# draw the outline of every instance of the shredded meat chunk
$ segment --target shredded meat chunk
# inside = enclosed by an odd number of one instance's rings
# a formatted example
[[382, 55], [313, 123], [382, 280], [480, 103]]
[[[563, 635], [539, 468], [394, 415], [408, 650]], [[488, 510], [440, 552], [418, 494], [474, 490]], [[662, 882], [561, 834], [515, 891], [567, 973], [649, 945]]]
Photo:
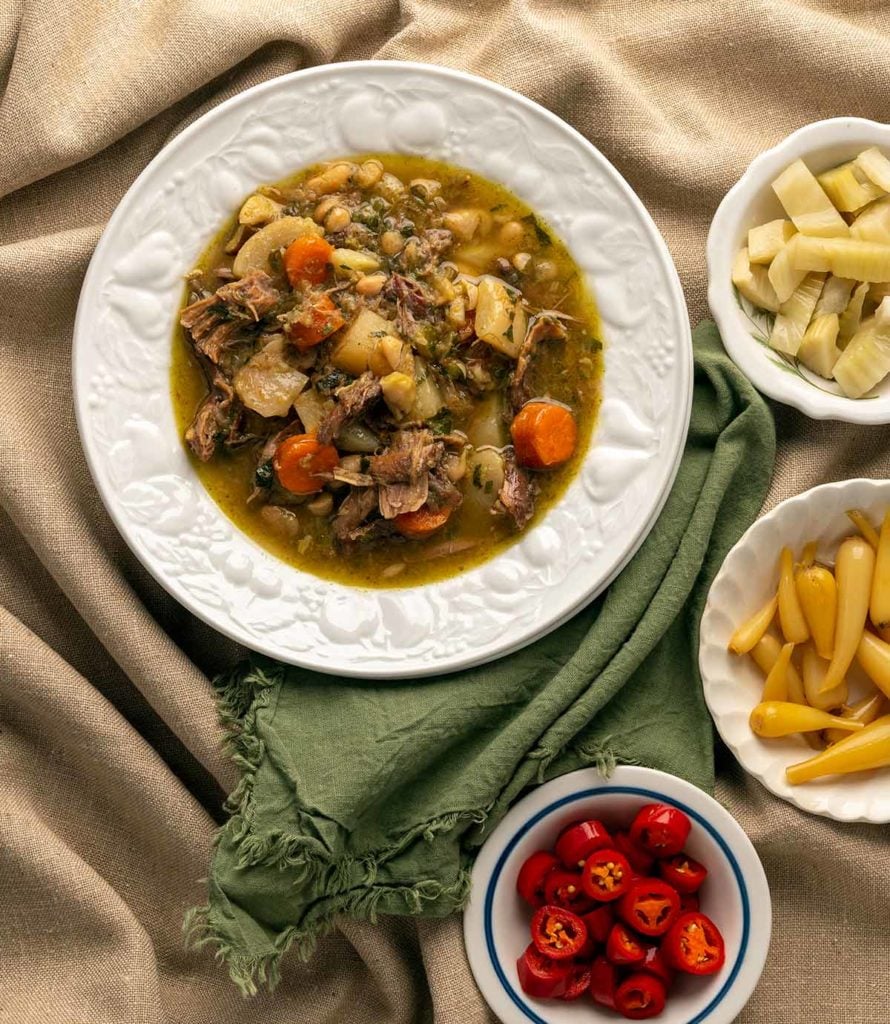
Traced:
[[332, 529], [335, 536], [340, 542], [355, 541], [362, 536], [362, 525], [365, 521], [378, 507], [378, 498], [376, 488], [353, 488], [343, 501], [332, 521]]
[[223, 285], [212, 295], [186, 306], [181, 312], [180, 323], [189, 332], [193, 345], [197, 352], [215, 364], [219, 364], [229, 346], [237, 339], [246, 323], [257, 323], [279, 302], [280, 294], [273, 286], [270, 277], [262, 271], [256, 271], [239, 280]]
[[391, 446], [381, 453], [370, 458], [369, 472], [376, 481], [383, 484], [408, 482], [439, 463], [444, 455], [444, 446], [429, 430], [402, 430], [395, 434]]
[[431, 304], [431, 300], [421, 283], [397, 273], [392, 273], [384, 293], [385, 297], [393, 301], [396, 306], [396, 322], [401, 333], [409, 338], [416, 330], [416, 318], [427, 317]]
[[380, 380], [368, 371], [351, 383], [335, 390], [336, 405], [322, 419], [318, 426], [317, 435], [320, 442], [324, 444], [330, 443], [346, 423], [363, 415], [382, 395]]
[[192, 453], [202, 462], [208, 462], [214, 454], [218, 443], [228, 437], [233, 437], [242, 413], [242, 409], [228, 380], [216, 367], [212, 367], [209, 372], [210, 390], [198, 408], [191, 424], [186, 431], [185, 440]]
[[504, 481], [498, 495], [498, 502], [512, 518], [519, 529], [523, 529], [534, 514], [534, 486], [527, 472], [517, 465], [512, 448], [505, 452]]
[[565, 325], [555, 317], [542, 314], [537, 317], [528, 331], [519, 351], [510, 389], [510, 398], [514, 411], [518, 411], [531, 397], [526, 378], [535, 351], [539, 343], [546, 339], [562, 340], [568, 336]]

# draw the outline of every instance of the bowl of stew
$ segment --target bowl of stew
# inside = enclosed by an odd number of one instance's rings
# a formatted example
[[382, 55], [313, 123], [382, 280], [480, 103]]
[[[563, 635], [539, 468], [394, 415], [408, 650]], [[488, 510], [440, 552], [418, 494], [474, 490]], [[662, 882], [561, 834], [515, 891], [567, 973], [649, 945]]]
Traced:
[[682, 452], [691, 398], [691, 348], [682, 294], [666, 249], [640, 202], [607, 161], [569, 126], [520, 96], [471, 76], [427, 66], [369, 62], [312, 69], [257, 86], [206, 114], [160, 153], [138, 179], [110, 221], [85, 280], [76, 323], [73, 358], [78, 424], [98, 490], [124, 537], [154, 576], [197, 615], [254, 650], [322, 671], [359, 675], [417, 675], [479, 663], [521, 646], [560, 624], [605, 587], [639, 546], [665, 500]]

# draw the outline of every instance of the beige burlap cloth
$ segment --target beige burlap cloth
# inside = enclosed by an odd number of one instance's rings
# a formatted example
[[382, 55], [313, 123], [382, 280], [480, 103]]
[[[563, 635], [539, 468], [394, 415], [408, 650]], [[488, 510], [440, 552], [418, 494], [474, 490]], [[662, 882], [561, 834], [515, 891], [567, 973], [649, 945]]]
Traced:
[[[236, 659], [238, 650], [178, 607], [136, 563], [106, 516], [84, 464], [72, 413], [69, 367], [72, 322], [82, 276], [104, 223], [141, 168], [174, 133], [221, 100], [262, 80], [312, 64], [373, 56], [441, 62], [489, 77], [539, 101], [577, 127], [611, 159], [642, 197], [666, 236], [684, 282], [693, 322], [705, 315], [704, 237], [720, 197], [756, 153], [806, 121], [846, 113], [886, 120], [890, 111], [890, 32], [883, 3], [641, 0], [402, 0], [0, 0], [0, 397], [0, 950], [0, 1020], [5, 1024], [404, 1024], [422, 1021], [464, 1024], [492, 1021], [467, 971], [458, 917], [441, 922], [386, 919], [377, 927], [344, 921], [308, 965], [288, 959], [279, 991], [245, 1002], [207, 952], [185, 952], [180, 931], [183, 911], [203, 898], [201, 883], [221, 796], [235, 776], [220, 748], [208, 677]], [[890, 1019], [890, 845], [885, 831], [809, 817], [774, 799], [723, 756], [718, 792], [758, 846], [774, 896], [774, 939], [763, 981], [740, 1019], [747, 1024], [886, 1024]], [[770, 503], [822, 481], [861, 475], [887, 476], [889, 431], [812, 422], [789, 409], [777, 409], [781, 446]]]

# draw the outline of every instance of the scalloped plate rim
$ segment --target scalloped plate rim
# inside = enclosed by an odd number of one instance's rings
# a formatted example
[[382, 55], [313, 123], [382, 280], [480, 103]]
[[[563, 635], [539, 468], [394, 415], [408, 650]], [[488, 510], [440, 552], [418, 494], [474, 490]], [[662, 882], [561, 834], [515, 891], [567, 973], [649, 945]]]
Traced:
[[[188, 125], [157, 153], [136, 178], [112, 214], [95, 249], [83, 281], [74, 324], [72, 358], [76, 421], [87, 463], [98, 492], [118, 532], [151, 576], [186, 608], [217, 631], [256, 652], [317, 672], [353, 677], [415, 678], [476, 666], [517, 651], [557, 628], [602, 592], [636, 553], [664, 506], [679, 468], [690, 418], [693, 390], [691, 331], [680, 281], [665, 241], [641, 200], [611, 163], [592, 143], [552, 112], [520, 94], [481, 77], [437, 65], [396, 61], [353, 61], [308, 68], [272, 78], [228, 98]], [[287, 87], [287, 83], [322, 78], [330, 73], [389, 71], [396, 69], [406, 74], [441, 76], [482, 86], [509, 103], [529, 108], [567, 133], [624, 194], [636, 213], [665, 276], [671, 325], [678, 330], [676, 353], [682, 387], [682, 438], [671, 438], [673, 449], [662, 487], [647, 519], [607, 574], [569, 606], [564, 607], [539, 627], [520, 636], [489, 643], [482, 652], [472, 648], [448, 660], [421, 661], [403, 665], [366, 667], [362, 662], [329, 664], [240, 631], [223, 620], [158, 567], [130, 529], [104, 479], [87, 420], [83, 356], [86, 319], [94, 314], [86, 303], [115, 234], [146, 181], [164, 163], [207, 127], [230, 111], [249, 104], [259, 96]], [[424, 591], [436, 584], [412, 588], [379, 590], [356, 587], [342, 589], [359, 594], [386, 595]], [[276, 559], [232, 524], [232, 529], [260, 553], [289, 571], [300, 572]], [[494, 565], [513, 548], [484, 564]], [[403, 660], [409, 661], [413, 653], [406, 649]], [[326, 582], [305, 573], [315, 582]]]

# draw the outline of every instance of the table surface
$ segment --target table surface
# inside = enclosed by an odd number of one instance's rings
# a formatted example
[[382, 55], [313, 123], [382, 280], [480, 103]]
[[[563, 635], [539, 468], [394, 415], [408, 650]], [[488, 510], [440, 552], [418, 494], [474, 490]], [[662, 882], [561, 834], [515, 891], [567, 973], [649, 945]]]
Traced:
[[[725, 5], [668, 0], [475, 3], [373, 0], [295, 4], [280, 0], [153, 0], [117, 5], [61, 0], [9, 0], [0, 7], [0, 266], [0, 776], [0, 961], [0, 1023], [9, 1024], [300, 1022], [491, 1022], [468, 973], [458, 920], [341, 922], [308, 965], [289, 958], [277, 994], [244, 1002], [207, 951], [185, 951], [180, 930], [181, 913], [201, 900], [210, 841], [236, 773], [220, 747], [208, 680], [241, 652], [177, 606], [134, 561], [102, 509], [80, 451], [71, 407], [69, 361], [71, 329], [80, 283], [103, 224], [135, 176], [167, 139], [211, 106], [257, 82], [314, 63], [374, 56], [444, 63], [490, 77], [543, 103], [577, 127], [615, 163], [656, 217], [679, 267], [694, 324], [705, 315], [704, 238], [717, 202], [754, 155], [806, 121], [844, 114], [882, 119], [890, 102], [890, 40], [881, 3], [739, 2]], [[774, 943], [762, 983], [739, 1020], [751, 1024], [884, 1024], [890, 1002], [887, 831], [811, 818], [776, 800], [718, 750], [718, 795], [755, 842], [768, 873], [774, 898]], [[780, 451], [767, 507], [816, 483], [853, 476], [889, 476], [888, 430], [809, 421], [790, 408], [775, 408]]]

